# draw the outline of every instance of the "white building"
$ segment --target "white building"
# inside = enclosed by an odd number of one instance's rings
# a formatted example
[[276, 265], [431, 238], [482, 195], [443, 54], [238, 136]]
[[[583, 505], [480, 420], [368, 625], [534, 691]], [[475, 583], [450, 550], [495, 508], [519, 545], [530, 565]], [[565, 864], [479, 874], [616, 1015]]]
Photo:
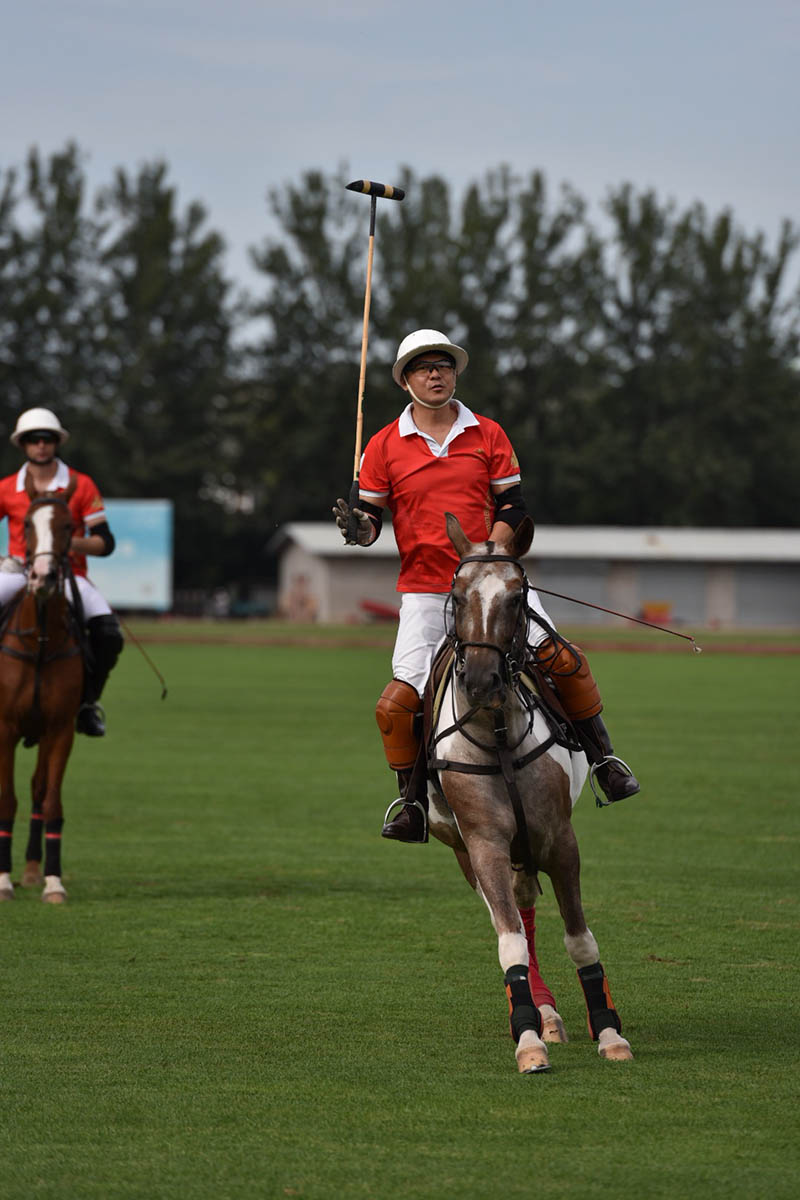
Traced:
[[[588, 527], [539, 526], [525, 564], [533, 585], [634, 616], [670, 624], [727, 629], [741, 628], [800, 627], [800, 530]], [[312, 593], [318, 621], [327, 622], [361, 621], [383, 615], [389, 618], [400, 602], [395, 589], [400, 564], [391, 525], [385, 521], [379, 542], [367, 549], [345, 546], [333, 520], [329, 522], [290, 523], [283, 527], [272, 544], [280, 549], [279, 597], [299, 587]], [[542, 593], [543, 604], [557, 624], [619, 624], [619, 618]]]

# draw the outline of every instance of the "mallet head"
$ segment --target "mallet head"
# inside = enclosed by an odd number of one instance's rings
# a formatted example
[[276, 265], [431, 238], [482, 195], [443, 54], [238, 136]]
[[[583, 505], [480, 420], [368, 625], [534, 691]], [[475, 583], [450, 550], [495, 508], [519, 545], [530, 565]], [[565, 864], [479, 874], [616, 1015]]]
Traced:
[[405, 193], [403, 189], [389, 185], [364, 179], [360, 180], [356, 180], [346, 185], [346, 189], [381, 198], [387, 198], [400, 201], [405, 197]]

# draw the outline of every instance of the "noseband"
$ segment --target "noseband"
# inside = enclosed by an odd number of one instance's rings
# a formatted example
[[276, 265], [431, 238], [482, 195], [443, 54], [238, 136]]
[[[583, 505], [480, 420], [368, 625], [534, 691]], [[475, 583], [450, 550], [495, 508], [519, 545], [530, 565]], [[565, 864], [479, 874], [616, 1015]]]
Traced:
[[[528, 603], [529, 586], [524, 568], [518, 559], [509, 555], [492, 553], [484, 555], [472, 555], [464, 557], [457, 566], [445, 610], [445, 625], [447, 638], [453, 649], [455, 657], [455, 670], [457, 675], [463, 674], [465, 667], [465, 649], [470, 648], [483, 648], [495, 651], [499, 656], [504, 668], [506, 684], [512, 686], [517, 682], [525, 655], [528, 619], [530, 614]], [[470, 563], [486, 564], [494, 562], [501, 562], [513, 564], [520, 572], [522, 583], [522, 598], [508, 651], [494, 642], [462, 640], [456, 633], [455, 599], [454, 590], [456, 579], [461, 568]]]

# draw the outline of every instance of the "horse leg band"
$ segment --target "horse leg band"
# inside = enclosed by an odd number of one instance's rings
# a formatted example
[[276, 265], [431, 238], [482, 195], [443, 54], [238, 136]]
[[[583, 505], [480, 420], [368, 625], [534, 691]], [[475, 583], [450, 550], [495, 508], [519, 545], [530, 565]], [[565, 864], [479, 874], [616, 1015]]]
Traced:
[[531, 1029], [539, 1036], [542, 1031], [542, 1018], [532, 999], [528, 977], [528, 966], [514, 965], [505, 972], [504, 981], [509, 1003], [509, 1011], [511, 1030], [515, 1043], [518, 1043], [523, 1032]]

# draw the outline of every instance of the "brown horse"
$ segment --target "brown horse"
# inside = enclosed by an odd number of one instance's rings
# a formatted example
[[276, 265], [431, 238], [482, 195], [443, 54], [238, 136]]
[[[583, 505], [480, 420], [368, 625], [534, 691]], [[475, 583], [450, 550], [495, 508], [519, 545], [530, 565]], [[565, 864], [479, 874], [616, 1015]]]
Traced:
[[587, 1006], [589, 1031], [604, 1059], [632, 1059], [630, 1044], [621, 1036], [621, 1022], [612, 1002], [595, 939], [586, 924], [581, 902], [579, 853], [570, 813], [588, 772], [584, 754], [572, 752], [564, 737], [554, 738], [553, 727], [520, 679], [526, 663], [528, 626], [527, 581], [520, 560], [532, 543], [533, 523], [526, 517], [507, 544], [470, 543], [455, 516], [447, 514], [447, 533], [460, 558], [450, 596], [449, 636], [456, 655], [433, 732], [431, 764], [439, 784], [430, 788], [430, 832], [453, 849], [466, 878], [487, 905], [498, 940], [519, 1070], [528, 1074], [549, 1069], [546, 1043], [567, 1040], [552, 994], [538, 972], [534, 934], [534, 908], [538, 892], [537, 871], [544, 871], [550, 878], [564, 925], [566, 950], [577, 967]]
[[[61, 879], [62, 783], [74, 736], [75, 720], [81, 700], [84, 669], [78, 630], [65, 594], [73, 520], [67, 503], [75, 487], [74, 476], [65, 492], [36, 494], [29, 478], [26, 485], [31, 501], [25, 523], [28, 576], [26, 585], [6, 619], [0, 637], [0, 900], [13, 899], [14, 889], [11, 880], [11, 843], [17, 800], [14, 788], [14, 760], [17, 743], [24, 738], [26, 746], [38, 743], [38, 757], [32, 781], [32, 813], [22, 886], [44, 885], [42, 900], [59, 905], [67, 899]], [[45, 842], [44, 875], [41, 869], [43, 831]]]

